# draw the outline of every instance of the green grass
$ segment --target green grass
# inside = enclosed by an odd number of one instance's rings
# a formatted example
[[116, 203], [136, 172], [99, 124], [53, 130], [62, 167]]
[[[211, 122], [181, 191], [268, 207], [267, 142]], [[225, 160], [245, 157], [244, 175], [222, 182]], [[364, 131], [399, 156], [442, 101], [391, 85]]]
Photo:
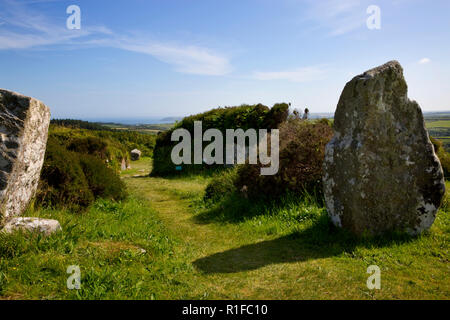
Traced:
[[[430, 231], [416, 238], [396, 234], [385, 238], [357, 240], [344, 232], [330, 228], [325, 209], [310, 198], [298, 199], [291, 197], [270, 206], [230, 197], [217, 204], [204, 204], [201, 200], [210, 176], [197, 176], [162, 178], [149, 176], [151, 159], [145, 158], [132, 164], [133, 169], [124, 172], [123, 177], [132, 195], [130, 199], [119, 204], [99, 200], [87, 213], [76, 215], [64, 211], [38, 210], [27, 214], [58, 219], [62, 224], [64, 232], [45, 238], [35, 234], [0, 236], [0, 297], [4, 299], [336, 299], [446, 299], [450, 296], [449, 259], [450, 207], [446, 202]], [[372, 291], [366, 288], [367, 266], [377, 264], [381, 269], [381, 290]], [[66, 268], [71, 265], [79, 265], [81, 270], [81, 290], [68, 290]]]

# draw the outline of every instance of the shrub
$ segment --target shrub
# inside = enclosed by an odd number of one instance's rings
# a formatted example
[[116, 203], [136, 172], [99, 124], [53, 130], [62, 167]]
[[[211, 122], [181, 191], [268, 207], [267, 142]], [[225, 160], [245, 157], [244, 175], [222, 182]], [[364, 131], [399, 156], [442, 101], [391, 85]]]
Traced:
[[450, 154], [444, 149], [442, 141], [436, 139], [432, 137], [430, 137], [431, 142], [432, 142], [435, 149], [435, 152], [439, 159], [441, 163], [443, 170], [445, 178], [449, 178], [450, 176]]
[[[173, 131], [179, 128], [183, 128], [189, 131], [193, 135], [195, 121], [201, 121], [203, 131], [213, 128], [220, 130], [225, 135], [225, 129], [235, 129], [239, 128], [246, 130], [251, 128], [256, 129], [273, 129], [277, 128], [281, 122], [285, 121], [288, 115], [288, 105], [284, 103], [277, 104], [271, 109], [261, 104], [253, 105], [243, 105], [236, 107], [217, 108], [203, 113], [186, 117], [178, 123], [171, 130], [158, 134], [155, 145], [152, 175], [165, 175], [177, 173], [175, 166], [172, 162], [171, 157], [171, 150], [178, 142], [171, 142], [171, 136]], [[184, 165], [183, 173], [219, 168], [219, 166], [199, 165]]]
[[103, 140], [99, 138], [95, 137], [85, 137], [81, 138], [76, 138], [71, 141], [67, 147], [68, 150], [95, 156], [101, 159], [107, 159], [107, 143]]
[[278, 103], [273, 106], [267, 114], [265, 118], [265, 125], [263, 125], [267, 128], [277, 128], [281, 125], [280, 124], [287, 120], [287, 119], [289, 115], [289, 105], [285, 103]]
[[62, 146], [54, 139], [50, 137], [48, 141], [44, 164], [41, 173], [41, 179], [39, 185], [38, 191], [36, 196], [37, 204], [47, 207], [65, 207], [77, 211], [90, 205], [94, 200], [94, 195], [90, 189], [87, 181], [79, 161], [79, 154], [69, 151]]
[[322, 168], [325, 146], [331, 139], [333, 131], [329, 124], [319, 121], [315, 122], [305, 121], [298, 119], [289, 119], [280, 126], [280, 140], [279, 169], [278, 173], [272, 176], [260, 176], [260, 165], [244, 165], [238, 169], [236, 183], [236, 188], [241, 191], [246, 193], [250, 198], [266, 197], [273, 198], [279, 197], [289, 192], [296, 194], [313, 193], [322, 194]]
[[84, 174], [87, 180], [89, 187], [95, 198], [104, 198], [118, 201], [122, 200], [126, 197], [125, 184], [120, 178], [112, 169], [108, 167], [99, 159], [89, 155], [81, 154], [79, 160]]
[[122, 200], [126, 195], [125, 186], [116, 173], [111, 169], [99, 158], [89, 155], [68, 150], [62, 145], [54, 137], [50, 136], [47, 144], [47, 148], [39, 185], [36, 195], [36, 204], [47, 207], [67, 208], [74, 211], [80, 211], [86, 208], [93, 203], [96, 198], [106, 198], [116, 200]]
[[237, 168], [233, 168], [224, 171], [214, 177], [208, 185], [205, 190], [204, 200], [207, 201], [217, 202], [225, 196], [234, 193], [236, 190], [235, 182], [237, 177]]

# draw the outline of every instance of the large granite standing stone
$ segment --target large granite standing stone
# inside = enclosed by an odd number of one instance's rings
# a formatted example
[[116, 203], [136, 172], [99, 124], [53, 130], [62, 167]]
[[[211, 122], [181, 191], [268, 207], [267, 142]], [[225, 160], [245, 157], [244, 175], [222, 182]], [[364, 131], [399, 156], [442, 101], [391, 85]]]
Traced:
[[325, 152], [323, 183], [327, 209], [333, 223], [337, 226], [345, 228], [358, 235], [366, 234], [376, 235], [393, 230], [407, 231], [411, 234], [417, 234], [431, 227], [445, 191], [445, 186], [442, 169], [426, 130], [422, 113], [418, 103], [407, 98], [407, 85], [403, 76], [403, 69], [397, 61], [391, 61], [354, 78], [346, 84], [339, 101], [335, 115], [334, 124], [335, 133]]
[[0, 89], [0, 225], [4, 224], [13, 217], [23, 213], [36, 191], [45, 154], [50, 116], [49, 108], [39, 101], [7, 90]]

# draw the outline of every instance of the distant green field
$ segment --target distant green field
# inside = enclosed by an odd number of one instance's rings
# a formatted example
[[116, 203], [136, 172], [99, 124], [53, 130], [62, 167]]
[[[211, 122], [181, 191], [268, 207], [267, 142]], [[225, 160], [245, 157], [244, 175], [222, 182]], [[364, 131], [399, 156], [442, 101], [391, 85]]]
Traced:
[[450, 128], [450, 120], [426, 120], [426, 124], [427, 128], [439, 128], [437, 127], [446, 128]]
[[131, 125], [121, 124], [109, 123], [105, 123], [101, 125], [109, 128], [110, 129], [121, 130], [136, 131], [141, 133], [145, 133], [156, 134], [161, 131], [166, 131], [172, 128], [174, 125], [173, 123], [163, 124], [153, 124]]
[[441, 117], [436, 114], [431, 115], [433, 116], [425, 116], [426, 126], [431, 136], [443, 142], [444, 148], [448, 151], [450, 151], [450, 119], [448, 119], [448, 115], [443, 114]]

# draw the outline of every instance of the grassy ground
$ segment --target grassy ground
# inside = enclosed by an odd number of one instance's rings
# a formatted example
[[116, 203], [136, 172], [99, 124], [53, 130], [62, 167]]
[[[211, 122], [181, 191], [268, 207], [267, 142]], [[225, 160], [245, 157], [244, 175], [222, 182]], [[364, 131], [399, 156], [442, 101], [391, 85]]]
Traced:
[[[148, 158], [132, 164], [133, 168], [122, 174], [133, 197], [121, 204], [100, 201], [83, 216], [60, 211], [36, 211], [33, 215], [55, 218], [62, 222], [64, 231], [49, 238], [32, 235], [0, 236], [0, 298], [8, 299], [221, 299], [448, 299], [450, 295], [450, 270], [449, 257], [450, 211], [440, 211], [437, 219], [430, 232], [417, 238], [392, 236], [388, 239], [356, 240], [329, 227], [325, 210], [312, 202], [287, 201], [270, 209], [257, 205], [246, 207], [233, 199], [218, 206], [206, 206], [200, 201], [209, 178], [200, 176], [164, 178], [147, 177], [151, 166]], [[81, 270], [81, 290], [68, 290], [66, 268], [71, 265], [79, 265]], [[367, 290], [367, 267], [374, 264], [381, 268], [381, 290]]]

